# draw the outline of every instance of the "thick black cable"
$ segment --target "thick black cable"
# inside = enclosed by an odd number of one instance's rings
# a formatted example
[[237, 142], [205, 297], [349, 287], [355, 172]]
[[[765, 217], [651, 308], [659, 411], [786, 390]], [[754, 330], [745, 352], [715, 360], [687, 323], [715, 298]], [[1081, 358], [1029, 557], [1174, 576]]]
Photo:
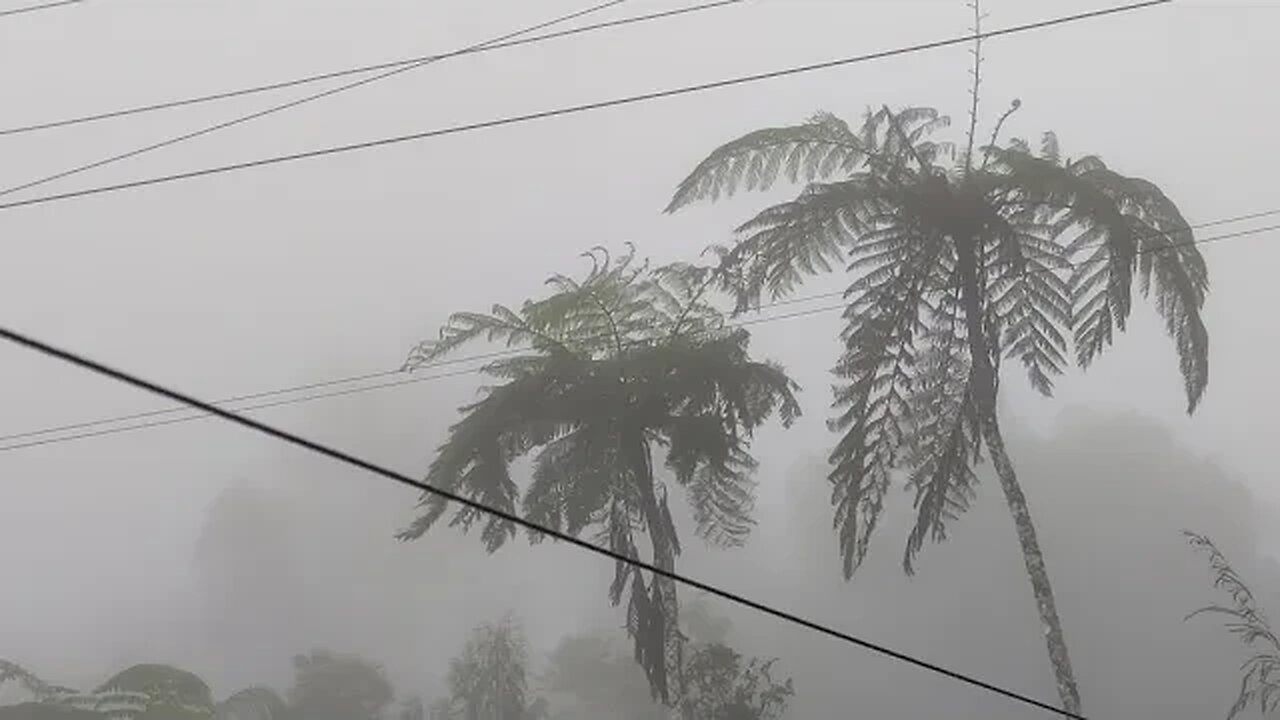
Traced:
[[1065, 717], [1086, 720], [1083, 716], [1056, 707], [1048, 703], [836, 629], [721, 588], [593, 544], [570, 534], [535, 523], [517, 515], [433, 486], [354, 455], [263, 423], [64, 349], [59, 348], [8, 328], [0, 327], [0, 338], [128, 385], [204, 412], [278, 440], [377, 475], [422, 492], [432, 493], [475, 510], [609, 559], [643, 570], [728, 601], [960, 682]]
[[361, 150], [568, 115], [762, 81], [970, 42], [978, 38], [990, 38], [1167, 4], [1173, 0], [1147, 0], [1141, 2], [1013, 26], [976, 35], [968, 35], [840, 59], [635, 95], [429, 130], [230, 164], [47, 195], [0, 204], [0, 210], [4, 210], [126, 190]]
[[85, 0], [54, 0], [56, 1], [39, 4], [26, 6], [5, 10], [0, 10], [0, 17], [5, 17], [53, 9], [65, 6], [82, 3]]
[[0, 197], [8, 195], [172, 146], [294, 108], [370, 84], [450, 58], [476, 52], [486, 47], [619, 5], [629, 0], [606, 0], [599, 4], [545, 21], [448, 53], [424, 59], [283, 103], [144, 146], [13, 186], [0, 189]]
[[[442, 58], [439, 54], [419, 56], [314, 74], [297, 78], [238, 89], [90, 114], [0, 129], [0, 136], [15, 135], [194, 105], [290, 88], [338, 78], [389, 69]], [[477, 54], [577, 35], [595, 31], [710, 10], [741, 3], [747, 0], [718, 0], [697, 5], [596, 23], [515, 40], [494, 43], [481, 48], [458, 52], [453, 54]]]
[[[484, 364], [476, 367], [431, 375], [422, 375], [381, 383], [279, 400], [236, 408], [239, 413], [288, 405], [294, 405], [332, 397], [340, 397], [383, 389], [406, 386], [442, 379], [483, 372]], [[31, 439], [11, 445], [0, 445], [0, 453], [30, 447], [37, 447], [82, 439], [99, 437], [176, 424], [209, 419], [211, 415], [188, 415], [184, 417], [96, 430], [43, 439]], [[0, 443], [15, 439], [39, 436], [76, 428], [84, 428], [159, 415], [174, 414], [187, 409], [183, 407], [168, 407], [162, 409], [98, 420], [93, 420], [50, 428], [0, 436]], [[326, 387], [362, 379], [384, 377], [395, 374], [402, 374], [405, 370], [385, 370], [385, 372], [361, 375], [351, 378], [342, 378], [290, 388], [262, 392], [214, 401], [215, 405], [223, 405], [249, 398], [274, 396], [308, 387]], [[729, 326], [737, 328], [799, 318], [846, 309], [847, 305], [830, 305], [746, 320], [738, 320]], [[1173, 250], [1190, 245], [1202, 245], [1263, 232], [1280, 231], [1279, 224], [1209, 237], [1187, 243], [1176, 243], [1168, 247], [1159, 247], [1155, 250]], [[471, 361], [495, 359], [523, 353], [526, 348], [513, 348], [445, 360], [439, 360], [421, 367], [427, 369]], [[780, 306], [844, 296], [844, 291], [834, 291], [772, 302], [762, 307]], [[1216, 220], [1202, 225], [1225, 223], [1229, 220]], [[1150, 254], [1151, 250], [1139, 251], [1138, 255]], [[1043, 272], [1052, 272], [1057, 268], [1051, 268]], [[1280, 211], [1272, 211], [1267, 214], [1276, 214]]]

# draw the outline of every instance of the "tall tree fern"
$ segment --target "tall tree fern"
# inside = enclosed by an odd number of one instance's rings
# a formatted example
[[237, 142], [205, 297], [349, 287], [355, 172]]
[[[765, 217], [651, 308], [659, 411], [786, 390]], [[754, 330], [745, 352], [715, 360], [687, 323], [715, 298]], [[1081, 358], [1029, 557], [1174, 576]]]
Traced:
[[[481, 390], [481, 399], [465, 407], [428, 470], [426, 482], [509, 512], [521, 511], [530, 521], [577, 536], [590, 532], [599, 543], [627, 557], [640, 557], [638, 538], [647, 537], [653, 564], [672, 571], [682, 546], [670, 510], [667, 486], [655, 476], [655, 450], [664, 449], [666, 464], [694, 510], [699, 536], [717, 545], [739, 545], [751, 529], [755, 462], [749, 452], [751, 432], [776, 412], [787, 425], [799, 414], [794, 384], [779, 366], [750, 358], [748, 332], [725, 326], [723, 315], [707, 300], [713, 277], [712, 270], [679, 263], [655, 268], [635, 262], [634, 251], [617, 260], [598, 248], [590, 253], [593, 268], [580, 279], [556, 274], [548, 282], [552, 292], [515, 309], [496, 304], [489, 313], [457, 313], [435, 339], [421, 344], [409, 357], [409, 367], [421, 367], [476, 341], [496, 341], [522, 350], [482, 368], [498, 382]], [[619, 562], [608, 594], [613, 605], [627, 601], [626, 626], [655, 696], [670, 703], [678, 696], [682, 641], [678, 628], [678, 604], [674, 582]], [[465, 530], [481, 522], [481, 539], [492, 553], [517, 535], [514, 524], [460, 506], [448, 523]], [[446, 515], [447, 501], [428, 492], [422, 497], [423, 514], [399, 535], [403, 539], [417, 539]], [[510, 462], [526, 455], [533, 460], [532, 478], [523, 488], [509, 472]]]
[[780, 180], [806, 184], [794, 199], [765, 208], [738, 228], [738, 240], [725, 254], [727, 287], [738, 296], [738, 310], [790, 294], [808, 277], [842, 268], [849, 278], [831, 428], [840, 435], [830, 456], [835, 521], [846, 579], [860, 566], [887, 502], [895, 473], [902, 472], [915, 499], [916, 521], [907, 538], [902, 567], [909, 573], [926, 540], [941, 541], [975, 496], [977, 462], [989, 454], [1013, 518], [1064, 709], [1079, 714], [1080, 701], [1053, 595], [1029, 507], [1003, 440], [996, 403], [1002, 359], [1020, 363], [1033, 387], [1046, 396], [1069, 363], [1072, 339], [1076, 363], [1085, 368], [1104, 351], [1130, 315], [1135, 281], [1143, 295], [1152, 295], [1176, 347], [1190, 413], [1200, 401], [1208, 379], [1208, 338], [1200, 313], [1208, 286], [1205, 266], [1180, 210], [1152, 182], [1113, 171], [1096, 155], [1065, 158], [1053, 133], [1045, 133], [1037, 153], [1021, 139], [999, 145], [998, 132], [1018, 102], [1000, 117], [988, 145], [975, 144], [978, 68], [976, 64], [973, 114], [964, 150], [934, 136], [950, 126], [948, 117], [928, 107], [868, 110], [857, 127], [824, 112], [799, 125], [757, 130], [717, 148], [680, 183], [666, 211], [747, 190], [768, 188]]

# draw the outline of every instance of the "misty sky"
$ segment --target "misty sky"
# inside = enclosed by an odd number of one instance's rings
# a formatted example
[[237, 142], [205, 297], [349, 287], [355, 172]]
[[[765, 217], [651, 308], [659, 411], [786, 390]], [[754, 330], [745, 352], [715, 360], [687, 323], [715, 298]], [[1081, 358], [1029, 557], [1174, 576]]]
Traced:
[[[452, 311], [521, 301], [552, 272], [582, 270], [581, 250], [632, 242], [654, 260], [689, 259], [788, 187], [666, 217], [660, 213], [676, 183], [714, 146], [758, 127], [796, 123], [821, 108], [855, 120], [866, 106], [932, 105], [962, 121], [967, 110], [969, 48], [960, 46], [730, 89], [132, 191], [0, 212], [0, 322], [209, 399], [393, 368]], [[472, 542], [443, 535], [399, 546], [390, 535], [412, 516], [413, 494], [211, 420], [0, 453], [0, 544], [6, 591], [0, 595], [0, 653], [69, 682], [92, 682], [125, 663], [167, 658], [196, 667], [224, 693], [259, 677], [285, 684], [290, 655], [319, 644], [380, 658], [401, 684], [427, 689], [468, 624], [493, 618], [518, 597], [540, 647], [581, 625], [619, 623], [604, 601], [605, 566], [561, 548], [516, 549], [488, 560]], [[1105, 580], [1139, 605], [1160, 597], [1169, 622], [1149, 630], [1184, 635], [1144, 648], [1150, 658], [1197, 652], [1217, 633], [1187, 628], [1179, 617], [1205, 600], [1202, 562], [1186, 555], [1176, 531], [1184, 525], [1230, 535], [1227, 550], [1280, 557], [1272, 505], [1280, 502], [1271, 456], [1279, 391], [1271, 374], [1280, 345], [1277, 235], [1266, 233], [1203, 246], [1213, 284], [1205, 315], [1211, 335], [1211, 378], [1202, 409], [1188, 419], [1173, 347], [1148, 309], [1137, 309], [1131, 330], [1090, 373], [1061, 379], [1056, 400], [1038, 399], [1012, 369], [1001, 387], [1036, 516], [1042, 521], [1087, 706], [1140, 715], [1210, 659], [1144, 671], [1128, 694], [1107, 683], [1122, 669], [1088, 670], [1108, 652], [1075, 646], [1116, 636], [1086, 597], [1101, 539], [1079, 525], [1120, 496], [1129, 507], [1179, 508], [1126, 532], [1114, 521]], [[1266, 87], [1280, 61], [1278, 2], [1186, 2], [987, 42], [981, 134], [1015, 96], [1023, 102], [1005, 134], [1031, 138], [1054, 129], [1067, 155], [1095, 152], [1120, 172], [1157, 181], [1194, 224], [1280, 207], [1269, 157], [1280, 98]], [[532, 111], [847, 56], [962, 34], [972, 21], [962, 1], [751, 0], [726, 10], [446, 61], [301, 108], [1, 201]], [[589, 4], [580, 0], [391, 2], [90, 0], [79, 7], [0, 19], [1, 126], [7, 127], [466, 46]], [[843, 586], [828, 532], [829, 515], [820, 478], [837, 317], [830, 313], [756, 326], [755, 351], [789, 365], [804, 387], [805, 418], [792, 429], [761, 432], [760, 536], [729, 559], [694, 553], [685, 567], [857, 631], [875, 635], [1048, 699], [1053, 691], [1035, 628], [976, 655], [984, 622], [1034, 615], [1000, 503], [969, 518], [972, 535], [932, 549], [915, 582], [898, 577], [903, 530], [888, 528], [857, 590]], [[262, 411], [259, 418], [419, 475], [459, 404], [474, 396], [474, 376]], [[298, 90], [0, 140], [0, 186], [20, 183], [309, 93]], [[0, 347], [0, 434], [161, 407], [156, 400], [14, 347]], [[823, 641], [822, 658], [866, 669], [868, 682], [928, 683], [925, 699], [979, 713], [1024, 711]], [[1000, 548], [999, 582], [962, 582], [969, 616], [950, 608], [936, 576], [968, 576], [966, 544]], [[987, 0], [992, 29], [1103, 6], [1058, 0]], [[1225, 643], [1207, 655], [1222, 671], [1196, 688], [1203, 713], [1225, 711], [1237, 657]], [[237, 600], [209, 601], [208, 582], [241, 574], [262, 579]], [[810, 694], [852, 708], [857, 676]], [[963, 627], [953, 635], [905, 623], [904, 608]], [[761, 561], [808, 568], [766, 584], [749, 570]], [[894, 706], [882, 691], [874, 706], [893, 718], [939, 705]], [[681, 5], [634, 0], [601, 19]], [[753, 653], [792, 642], [768, 642], [771, 621], [756, 621]], [[262, 545], [242, 541], [254, 512], [264, 512]], [[233, 560], [196, 562], [202, 536]], [[249, 509], [214, 522], [239, 496]], [[1202, 237], [1275, 221], [1207, 228]], [[805, 295], [834, 288], [830, 277], [802, 288]], [[1133, 446], [1164, 454], [1159, 462], [1134, 457]], [[219, 629], [234, 602], [236, 630]]]

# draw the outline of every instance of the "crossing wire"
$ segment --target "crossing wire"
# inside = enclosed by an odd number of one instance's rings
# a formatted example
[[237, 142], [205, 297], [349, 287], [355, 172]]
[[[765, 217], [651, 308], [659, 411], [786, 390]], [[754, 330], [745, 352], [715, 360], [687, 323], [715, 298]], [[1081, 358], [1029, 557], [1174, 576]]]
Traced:
[[[339, 78], [395, 68], [422, 62], [441, 59], [444, 55], [432, 54], [352, 67], [242, 88], [54, 120], [40, 122], [0, 129], [0, 136], [17, 135], [202, 104], [291, 88]], [[696, 13], [741, 3], [746, 0], [718, 0], [712, 2], [585, 25], [530, 37], [494, 43], [483, 47], [453, 53], [459, 55], [485, 52], [531, 44], [623, 26]]]
[[623, 4], [630, 0], [607, 0], [601, 3], [527, 27], [448, 53], [424, 59], [341, 85], [193, 131], [98, 160], [0, 190], [0, 196], [5, 196], [139, 156], [272, 115], [402, 74], [442, 60], [478, 51], [490, 46], [558, 24]]
[[610, 108], [769, 80], [970, 42], [980, 38], [996, 37], [1169, 4], [1173, 0], [1147, 0], [1141, 2], [1043, 20], [982, 33], [929, 42], [845, 58], [628, 96], [518, 115], [513, 115], [476, 122], [275, 156], [159, 176], [12, 201], [0, 205], [0, 211], [134, 189], [315, 158], [389, 146], [398, 144]]

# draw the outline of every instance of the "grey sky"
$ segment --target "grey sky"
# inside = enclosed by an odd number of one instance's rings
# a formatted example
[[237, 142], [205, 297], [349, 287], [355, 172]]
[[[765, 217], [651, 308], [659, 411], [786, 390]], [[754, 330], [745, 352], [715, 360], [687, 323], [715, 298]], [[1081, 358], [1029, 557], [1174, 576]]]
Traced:
[[[0, 266], [0, 322], [209, 398], [391, 368], [453, 310], [521, 300], [552, 271], [574, 271], [585, 248], [631, 241], [656, 259], [691, 258], [769, 198], [756, 195], [667, 217], [659, 214], [676, 182], [714, 146], [753, 128], [797, 122], [819, 108], [854, 117], [867, 105], [932, 104], [961, 122], [967, 109], [967, 47], [956, 47], [744, 87], [147, 189], [0, 212], [0, 235], [9, 250]], [[342, 569], [344, 561], [395, 553], [400, 573], [429, 553], [424, 543], [397, 548], [388, 537], [410, 514], [411, 495], [210, 421], [0, 454], [0, 536], [6, 579], [22, 578], [22, 592], [0, 595], [0, 650], [54, 667], [85, 634], [97, 639], [66, 671], [92, 673], [125, 657], [188, 651], [190, 619], [168, 601], [194, 592], [191, 554], [208, 505], [224, 488], [241, 483], [285, 487], [307, 536], [345, 538], [363, 550], [342, 555], [342, 542], [325, 541], [330, 590], [385, 576]], [[1052, 128], [1068, 154], [1097, 153], [1118, 170], [1156, 180], [1194, 223], [1279, 207], [1269, 156], [1280, 99], [1264, 85], [1280, 62], [1280, 9], [1273, 3], [1185, 3], [988, 42], [982, 132], [1014, 96], [1023, 101], [1007, 133], [1032, 138]], [[35, 191], [56, 191], [536, 110], [822, 60], [961, 34], [971, 19], [960, 1], [752, 0], [730, 10], [441, 62], [353, 92]], [[464, 46], [584, 6], [584, 0], [373, 2], [91, 0], [82, 6], [0, 20], [0, 66], [6, 126]], [[1270, 455], [1279, 392], [1271, 376], [1280, 337], [1272, 310], [1280, 304], [1277, 234], [1263, 234], [1204, 247], [1210, 270], [1211, 381], [1201, 411], [1187, 419], [1172, 345], [1144, 307], [1130, 330], [1091, 372], [1062, 379], [1056, 400], [1039, 400], [1012, 374], [1002, 387], [1017, 423], [1047, 432], [1061, 408], [1074, 405], [1149, 417], [1270, 502], [1280, 502]], [[267, 411], [259, 417], [417, 474], [459, 405], [472, 395], [475, 378], [456, 379]], [[761, 434], [763, 524], [782, 522], [783, 473], [827, 449], [827, 371], [836, 357], [834, 315], [759, 325], [757, 350], [791, 365], [804, 386], [807, 418], [792, 431]], [[279, 99], [261, 97], [0, 140], [0, 182], [7, 186], [260, 108]], [[15, 348], [0, 348], [0, 434], [156, 407], [154, 400]], [[511, 594], [556, 611], [537, 640], [549, 642], [587, 612], [610, 622], [601, 582], [588, 578], [580, 595], [544, 574], [570, 563], [568, 551], [541, 549], [483, 566], [482, 576], [507, 567], [509, 580], [480, 580], [462, 563], [452, 590], [408, 580], [423, 603], [459, 608], [475, 581], [498, 608]], [[1103, 6], [1056, 0], [988, 0], [992, 28]], [[384, 652], [407, 666], [451, 653], [462, 635], [428, 623], [421, 631], [445, 633], [447, 649]], [[384, 624], [379, 639], [333, 636], [375, 655], [396, 633]], [[680, 5], [636, 0], [612, 16]], [[341, 524], [354, 511], [379, 521]], [[297, 635], [336, 622], [321, 616]], [[414, 608], [401, 606], [385, 614], [408, 619]]]

